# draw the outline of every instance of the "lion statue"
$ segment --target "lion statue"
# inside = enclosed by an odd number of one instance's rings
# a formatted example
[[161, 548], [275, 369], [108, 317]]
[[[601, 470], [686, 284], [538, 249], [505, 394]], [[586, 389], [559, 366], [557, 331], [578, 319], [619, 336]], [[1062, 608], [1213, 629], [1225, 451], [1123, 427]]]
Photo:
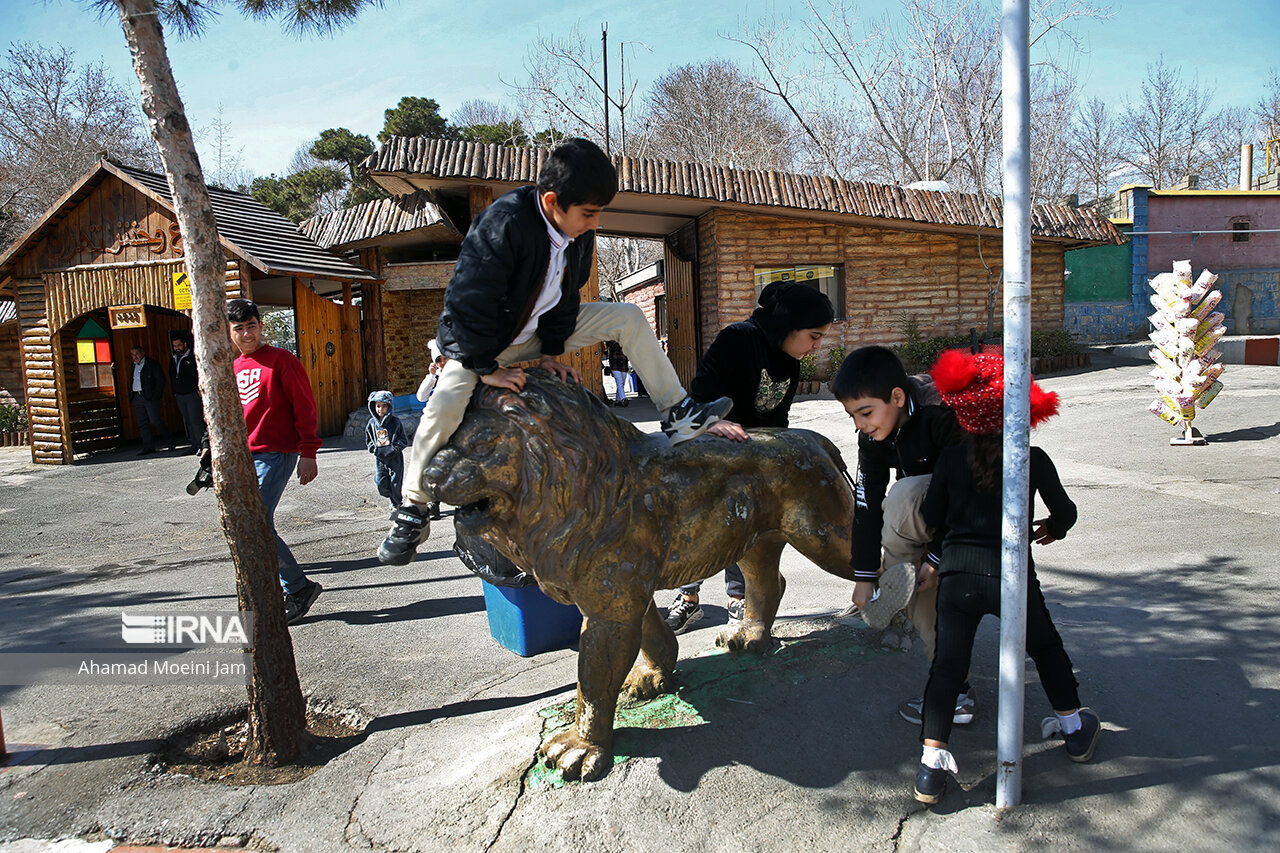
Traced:
[[612, 415], [593, 394], [534, 369], [521, 393], [479, 385], [461, 427], [428, 465], [423, 478], [428, 493], [458, 508], [453, 519], [458, 533], [481, 538], [535, 577], [542, 591], [557, 601], [578, 606], [584, 617], [579, 646], [576, 726], [545, 741], [540, 751], [569, 778], [595, 779], [611, 766], [614, 717], [620, 690], [644, 700], [672, 690], [678, 643], [655, 604], [653, 593], [709, 577], [738, 561], [746, 580], [745, 620], [723, 631], [717, 642], [734, 651], [766, 651], [785, 582], [779, 571], [780, 554], [787, 543], [826, 571], [851, 580], [850, 543], [854, 498], [844, 463], [834, 445], [817, 433], [796, 429], [755, 429], [743, 444], [707, 435], [672, 448], [662, 435], [647, 435]]

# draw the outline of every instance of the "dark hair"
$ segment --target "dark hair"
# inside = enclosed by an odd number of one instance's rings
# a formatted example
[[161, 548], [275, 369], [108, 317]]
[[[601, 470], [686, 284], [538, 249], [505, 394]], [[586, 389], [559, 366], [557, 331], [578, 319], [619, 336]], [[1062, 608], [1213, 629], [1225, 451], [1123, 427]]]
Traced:
[[881, 346], [866, 346], [854, 350], [846, 356], [831, 384], [832, 394], [841, 401], [865, 397], [873, 397], [889, 402], [894, 388], [900, 388], [909, 395], [908, 378], [904, 367], [898, 357], [890, 350]]
[[780, 348], [787, 335], [796, 330], [818, 328], [830, 324], [834, 318], [834, 310], [829, 299], [815, 287], [803, 283], [787, 281], [777, 281], [769, 284], [763, 289], [759, 298], [759, 307], [752, 313], [752, 319], [764, 332], [773, 345]]
[[568, 140], [553, 150], [540, 170], [537, 181], [537, 193], [556, 192], [557, 206], [566, 211], [574, 204], [607, 205], [617, 193], [617, 176], [611, 160], [597, 145], [585, 139], [575, 138]]
[[966, 441], [966, 454], [973, 477], [975, 489], [979, 492], [989, 494], [999, 491], [1002, 486], [1003, 464], [1003, 433], [998, 431], [993, 433], [977, 434], [970, 434]]
[[232, 323], [242, 323], [254, 318], [260, 320], [259, 308], [253, 301], [242, 298], [231, 299], [227, 304], [227, 320]]

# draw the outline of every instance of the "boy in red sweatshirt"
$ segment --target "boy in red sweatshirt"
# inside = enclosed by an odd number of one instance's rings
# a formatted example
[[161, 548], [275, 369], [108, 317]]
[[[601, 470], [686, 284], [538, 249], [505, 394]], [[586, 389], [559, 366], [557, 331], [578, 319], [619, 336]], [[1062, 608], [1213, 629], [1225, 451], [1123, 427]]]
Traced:
[[322, 585], [308, 579], [289, 548], [275, 529], [274, 512], [290, 477], [296, 468], [300, 485], [305, 485], [317, 477], [316, 453], [321, 443], [317, 435], [317, 411], [310, 383], [301, 362], [288, 351], [266, 344], [262, 339], [262, 329], [258, 307], [251, 300], [232, 299], [226, 307], [231, 339], [241, 354], [233, 364], [247, 427], [249, 444], [269, 525], [275, 538], [279, 557], [279, 573], [285, 597], [285, 613], [288, 624], [293, 624], [302, 618], [322, 592]]

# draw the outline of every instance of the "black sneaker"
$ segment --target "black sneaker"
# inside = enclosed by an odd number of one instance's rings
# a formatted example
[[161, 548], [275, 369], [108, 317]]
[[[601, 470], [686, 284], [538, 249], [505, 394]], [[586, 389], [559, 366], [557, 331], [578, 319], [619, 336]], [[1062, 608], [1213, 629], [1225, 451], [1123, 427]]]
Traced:
[[695, 402], [691, 397], [686, 397], [683, 401], [671, 409], [661, 423], [661, 429], [667, 436], [671, 445], [674, 446], [699, 436], [709, 427], [726, 416], [733, 406], [732, 400], [726, 396], [713, 401], [704, 403]]
[[[953, 715], [953, 724], [962, 725], [967, 725], [973, 722], [976, 706], [975, 702], [970, 696], [957, 697]], [[915, 725], [922, 725], [922, 713], [923, 697], [912, 698], [899, 704], [898, 711], [901, 718]]]
[[676, 635], [685, 633], [696, 623], [702, 620], [705, 615], [698, 602], [690, 601], [678, 594], [676, 600], [669, 609], [665, 621]]
[[308, 585], [297, 592], [285, 595], [285, 612], [287, 624], [294, 624], [303, 617], [318, 598], [323, 590], [322, 586], [318, 582], [308, 581]]
[[1063, 734], [1066, 750], [1071, 760], [1080, 763], [1088, 762], [1093, 756], [1100, 737], [1101, 725], [1098, 715], [1089, 708], [1082, 708], [1078, 711], [1081, 722], [1081, 728], [1072, 734]]
[[406, 565], [413, 559], [417, 546], [428, 534], [430, 528], [425, 509], [406, 503], [393, 511], [390, 517], [393, 524], [386, 537], [379, 547], [377, 557], [381, 563], [389, 565]]
[[918, 768], [913, 790], [915, 799], [920, 802], [928, 804], [936, 804], [944, 795], [948, 770], [940, 768], [931, 768], [921, 763]]

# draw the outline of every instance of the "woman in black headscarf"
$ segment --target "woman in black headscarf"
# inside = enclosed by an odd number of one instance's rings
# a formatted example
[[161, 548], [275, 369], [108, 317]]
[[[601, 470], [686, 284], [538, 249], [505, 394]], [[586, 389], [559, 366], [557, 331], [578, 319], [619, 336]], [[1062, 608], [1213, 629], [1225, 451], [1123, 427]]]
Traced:
[[[748, 429], [763, 427], [786, 427], [799, 380], [800, 358], [815, 352], [834, 318], [834, 310], [828, 298], [814, 287], [799, 282], [781, 281], [766, 285], [759, 298], [759, 305], [749, 319], [723, 328], [703, 356], [689, 394], [697, 402], [728, 396], [734, 405], [726, 417], [709, 428], [706, 433], [737, 441], [749, 440]], [[667, 615], [666, 622], [679, 635], [705, 616], [699, 605], [699, 582], [682, 587]], [[744, 613], [745, 586], [741, 571], [735, 563], [726, 570], [729, 619], [740, 620]]]

